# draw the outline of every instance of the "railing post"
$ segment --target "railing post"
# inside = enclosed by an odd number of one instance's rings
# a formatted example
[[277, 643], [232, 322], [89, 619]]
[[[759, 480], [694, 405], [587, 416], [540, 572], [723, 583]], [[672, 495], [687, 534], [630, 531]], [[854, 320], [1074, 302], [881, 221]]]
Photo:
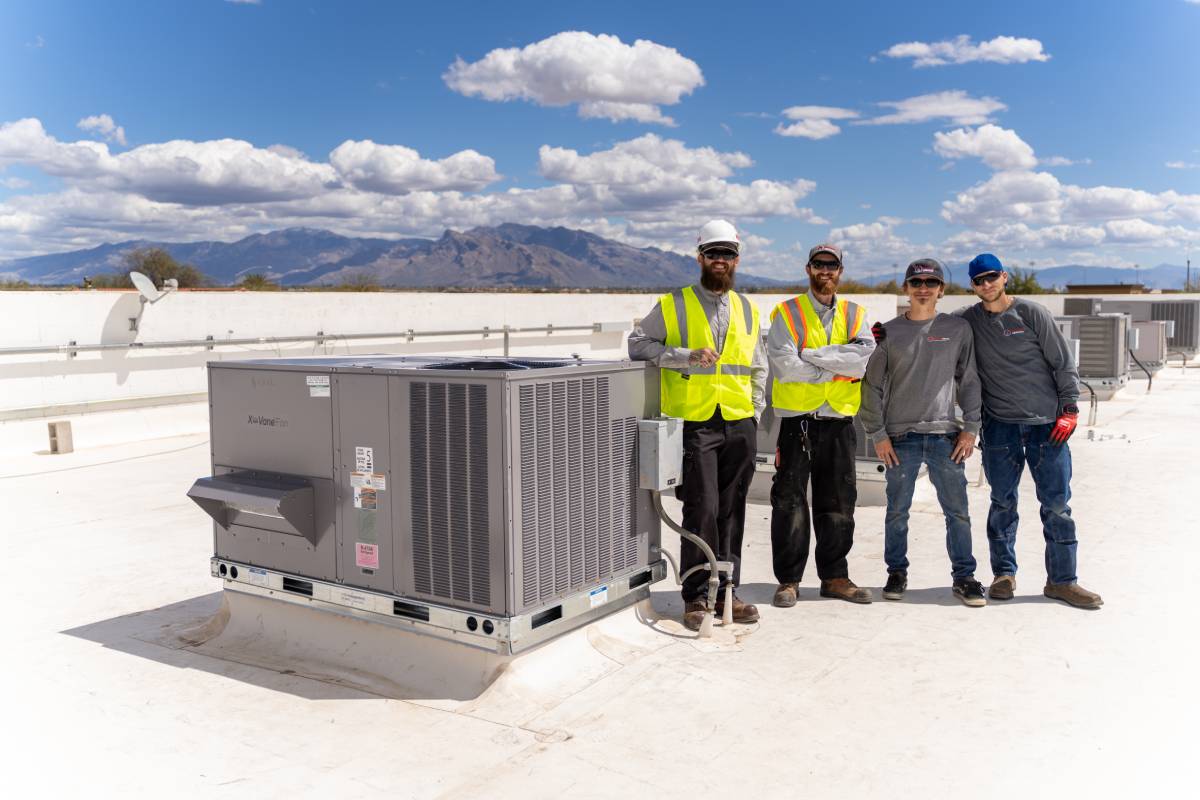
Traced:
[[510, 326], [505, 323], [503, 330], [503, 356], [508, 357], [510, 353]]

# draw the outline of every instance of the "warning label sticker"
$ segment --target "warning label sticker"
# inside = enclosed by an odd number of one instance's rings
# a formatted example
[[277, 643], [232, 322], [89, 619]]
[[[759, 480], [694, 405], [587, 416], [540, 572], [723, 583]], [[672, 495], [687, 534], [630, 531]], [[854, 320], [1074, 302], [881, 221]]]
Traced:
[[379, 569], [379, 548], [377, 544], [372, 544], [356, 542], [355, 564], [360, 568], [375, 569]]
[[590, 607], [595, 608], [606, 603], [608, 599], [608, 586], [593, 589], [589, 594]]
[[266, 570], [258, 568], [247, 568], [247, 581], [252, 584], [265, 587], [268, 586], [268, 576]]
[[372, 488], [354, 487], [354, 507], [360, 509], [374, 511], [378, 510], [377, 495], [376, 490]]
[[386, 476], [382, 473], [374, 473], [352, 472], [350, 482], [351, 486], [357, 488], [370, 488], [378, 491], [382, 491], [386, 490]]
[[330, 387], [327, 385], [323, 386], [310, 386], [309, 389], [310, 397], [330, 397]]
[[355, 449], [355, 472], [370, 473], [374, 473], [373, 452], [373, 448], [357, 446]]
[[312, 376], [306, 376], [306, 384], [311, 387], [321, 386], [330, 387], [330, 378], [328, 375]]

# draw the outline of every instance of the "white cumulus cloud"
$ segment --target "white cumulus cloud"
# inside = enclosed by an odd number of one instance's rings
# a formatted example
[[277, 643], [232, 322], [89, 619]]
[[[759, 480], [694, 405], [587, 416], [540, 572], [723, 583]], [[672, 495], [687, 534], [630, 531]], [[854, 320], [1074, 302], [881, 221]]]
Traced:
[[897, 101], [879, 102], [880, 106], [894, 109], [893, 113], [859, 121], [853, 124], [874, 125], [919, 123], [934, 120], [945, 119], [956, 125], [980, 125], [986, 123], [993, 113], [1007, 109], [1006, 105], [995, 98], [990, 97], [974, 98], [962, 90], [951, 90], [917, 96]]
[[773, 130], [776, 134], [787, 137], [799, 137], [818, 140], [830, 137], [839, 133], [842, 129], [832, 121], [858, 118], [859, 113], [853, 110], [835, 107], [808, 105], [810, 106], [793, 106], [783, 110], [783, 117], [794, 121], [788, 125], [780, 124]]
[[882, 52], [883, 56], [900, 59], [913, 58], [913, 66], [918, 68], [975, 62], [987, 62], [1003, 64], [1010, 64], [1047, 61], [1050, 57], [1043, 49], [1042, 43], [1038, 39], [998, 36], [988, 41], [975, 43], [968, 35], [960, 35], [952, 39], [926, 43], [918, 41], [899, 43]]
[[1031, 169], [1038, 163], [1033, 148], [1021, 139], [1015, 131], [988, 124], [972, 129], [963, 128], [934, 134], [934, 151], [944, 158], [954, 160], [969, 157], [977, 157], [994, 170]]
[[478, 190], [499, 179], [493, 159], [472, 150], [465, 150], [438, 161], [423, 159], [416, 150], [398, 145], [385, 145], [367, 141], [345, 141], [330, 154], [330, 162], [342, 178], [357, 188], [387, 194], [397, 194], [425, 190]]
[[449, 87], [459, 93], [492, 101], [527, 100], [541, 105], [556, 107], [578, 104], [580, 116], [673, 125], [673, 120], [662, 113], [660, 106], [673, 105], [705, 83], [700, 67], [674, 49], [646, 40], [637, 40], [630, 46], [615, 36], [568, 30], [521, 48], [494, 49], [475, 63], [457, 59], [442, 77]]
[[106, 114], [85, 117], [77, 122], [77, 126], [80, 130], [96, 132], [107, 140], [123, 146], [126, 145], [126, 137], [124, 128], [117, 125], [111, 116]]

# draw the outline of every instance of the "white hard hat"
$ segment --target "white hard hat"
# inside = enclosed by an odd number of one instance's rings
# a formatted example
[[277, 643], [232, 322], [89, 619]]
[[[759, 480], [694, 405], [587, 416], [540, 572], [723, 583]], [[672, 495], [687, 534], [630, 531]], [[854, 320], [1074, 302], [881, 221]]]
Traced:
[[697, 242], [698, 250], [702, 250], [708, 245], [716, 243], [725, 243], [733, 246], [735, 250], [740, 250], [740, 240], [737, 232], [732, 223], [722, 219], [717, 219], [708, 222], [700, 229]]

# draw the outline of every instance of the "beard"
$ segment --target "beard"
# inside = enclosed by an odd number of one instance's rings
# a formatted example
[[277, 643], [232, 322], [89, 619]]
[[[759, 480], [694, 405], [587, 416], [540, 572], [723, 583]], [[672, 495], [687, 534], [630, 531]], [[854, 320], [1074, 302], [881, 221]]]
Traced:
[[816, 292], [821, 294], [830, 293], [835, 293], [840, 281], [840, 277], [839, 273], [818, 272], [810, 274], [810, 288]]
[[723, 293], [728, 291], [733, 288], [735, 280], [735, 267], [728, 267], [723, 273], [714, 273], [706, 266], [702, 269], [701, 284], [705, 289], [715, 293]]

